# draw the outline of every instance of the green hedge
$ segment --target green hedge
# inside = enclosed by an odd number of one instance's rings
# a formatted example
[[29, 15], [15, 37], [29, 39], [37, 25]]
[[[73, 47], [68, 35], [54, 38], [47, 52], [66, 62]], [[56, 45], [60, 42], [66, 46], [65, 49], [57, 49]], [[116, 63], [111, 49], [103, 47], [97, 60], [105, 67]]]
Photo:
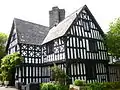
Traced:
[[[82, 83], [78, 81], [80, 80], [76, 80], [75, 82], [76, 84], [75, 85], [81, 86], [81, 85], [85, 87], [83, 90], [120, 90], [120, 82], [110, 82], [98, 83], [98, 82], [86, 84], [85, 83], [83, 84], [84, 83], [80, 84]], [[40, 90], [69, 90], [68, 87], [68, 86], [58, 84], [50, 83], [44, 83], [40, 84]]]
[[74, 85], [79, 86], [83, 86], [84, 84], [84, 82], [80, 80], [75, 80], [74, 83]]
[[40, 84], [40, 90], [68, 90], [68, 87], [64, 85], [57, 84], [51, 83], [44, 83]]
[[86, 86], [88, 86], [87, 90], [113, 90], [120, 89], [120, 82], [106, 82], [102, 83], [94, 82], [96, 83], [86, 84]]
[[77, 86], [84, 86], [84, 89], [82, 90], [120, 90], [120, 81], [118, 82], [107, 82], [101, 83], [97, 82], [91, 83], [86, 83], [83, 81], [79, 80], [75, 80], [73, 84]]
[[41, 89], [39, 90], [56, 90], [55, 87], [56, 86], [52, 83], [44, 83], [40, 85], [41, 87]]

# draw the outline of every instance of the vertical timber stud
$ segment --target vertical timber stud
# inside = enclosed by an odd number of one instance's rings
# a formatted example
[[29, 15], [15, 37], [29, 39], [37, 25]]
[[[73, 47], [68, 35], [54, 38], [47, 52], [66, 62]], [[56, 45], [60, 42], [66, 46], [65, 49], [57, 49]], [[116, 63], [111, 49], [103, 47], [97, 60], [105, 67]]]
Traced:
[[106, 65], [106, 69], [107, 77], [107, 81], [110, 82], [109, 70], [109, 65], [107, 61]]
[[[110, 69], [109, 62], [110, 59], [108, 53], [106, 53], [107, 62], [106, 65], [106, 69], [107, 77], [107, 81], [110, 82], [110, 72], [109, 67]], [[106, 47], [106, 51], [108, 51], [108, 47]], [[105, 43], [104, 43], [105, 45], [107, 44]], [[104, 38], [105, 40], [105, 35]]]
[[66, 36], [64, 37], [63, 38], [63, 39], [65, 47], [65, 56], [66, 68], [66, 73], [68, 76], [66, 83], [68, 84], [72, 83], [71, 79], [72, 81], [70, 74], [70, 61], [68, 60], [67, 47], [67, 36]]
[[[20, 82], [24, 81], [23, 80], [22, 68], [21, 64], [19, 67], [20, 68], [21, 76], [21, 81]], [[22, 55], [22, 44], [18, 44], [20, 45], [20, 55]]]

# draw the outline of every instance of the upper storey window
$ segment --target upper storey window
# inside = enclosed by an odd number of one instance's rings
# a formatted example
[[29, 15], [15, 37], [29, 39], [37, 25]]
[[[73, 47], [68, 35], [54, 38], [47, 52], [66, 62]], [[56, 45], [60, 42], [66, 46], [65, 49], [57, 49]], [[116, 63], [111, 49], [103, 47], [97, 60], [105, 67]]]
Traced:
[[98, 50], [98, 48], [97, 41], [93, 40], [89, 40], [89, 48], [90, 52], [97, 52]]
[[46, 45], [47, 53], [47, 54], [51, 54], [54, 53], [54, 42], [52, 41], [50, 42]]
[[89, 22], [90, 21], [83, 20], [83, 27], [85, 31], [90, 31]]

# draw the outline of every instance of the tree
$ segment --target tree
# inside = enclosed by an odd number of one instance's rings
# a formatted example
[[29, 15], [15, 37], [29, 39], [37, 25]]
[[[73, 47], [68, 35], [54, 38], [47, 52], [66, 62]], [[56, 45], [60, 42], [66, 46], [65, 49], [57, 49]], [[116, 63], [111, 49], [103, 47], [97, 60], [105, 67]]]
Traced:
[[12, 81], [13, 77], [12, 79], [12, 74], [13, 76], [15, 72], [14, 71], [14, 70], [16, 66], [16, 65], [20, 65], [24, 59], [23, 58], [20, 54], [21, 53], [14, 53], [7, 55], [2, 58], [1, 61], [2, 59], [1, 65], [1, 69], [0, 67], [1, 71], [2, 76], [3, 74], [4, 80]]
[[7, 35], [5, 33], [1, 33], [0, 31], [0, 61], [5, 55], [5, 46], [7, 39]]
[[64, 71], [55, 64], [54, 65], [51, 69], [52, 71], [52, 79], [54, 79], [56, 83], [58, 83], [62, 85], [65, 84], [65, 81], [67, 78], [68, 77]]
[[115, 18], [115, 22], [114, 20], [111, 24], [110, 22], [109, 29], [109, 30], [106, 35], [106, 43], [108, 48], [108, 52], [113, 56], [114, 56], [115, 59], [119, 59], [120, 57], [120, 18], [116, 19]]

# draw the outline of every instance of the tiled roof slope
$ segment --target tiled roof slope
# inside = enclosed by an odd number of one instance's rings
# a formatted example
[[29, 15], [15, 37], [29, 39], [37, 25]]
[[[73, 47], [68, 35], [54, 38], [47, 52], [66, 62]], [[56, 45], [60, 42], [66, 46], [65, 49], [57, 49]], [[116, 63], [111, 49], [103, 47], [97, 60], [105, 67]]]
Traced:
[[84, 6], [85, 7], [87, 6], [85, 5], [82, 7], [80, 8], [73, 13], [67, 17], [56, 26], [55, 26], [51, 29], [49, 30], [48, 34], [45, 38], [42, 44], [44, 44], [52, 40], [62, 36], [64, 35], [70, 26], [77, 16], [76, 14], [80, 13], [80, 12]]
[[16, 29], [18, 37], [18, 43], [32, 44], [37, 45], [41, 45], [41, 44], [48, 33], [49, 29], [47, 26], [45, 26], [37, 24], [30, 22], [15, 18], [14, 21], [14, 22]]

